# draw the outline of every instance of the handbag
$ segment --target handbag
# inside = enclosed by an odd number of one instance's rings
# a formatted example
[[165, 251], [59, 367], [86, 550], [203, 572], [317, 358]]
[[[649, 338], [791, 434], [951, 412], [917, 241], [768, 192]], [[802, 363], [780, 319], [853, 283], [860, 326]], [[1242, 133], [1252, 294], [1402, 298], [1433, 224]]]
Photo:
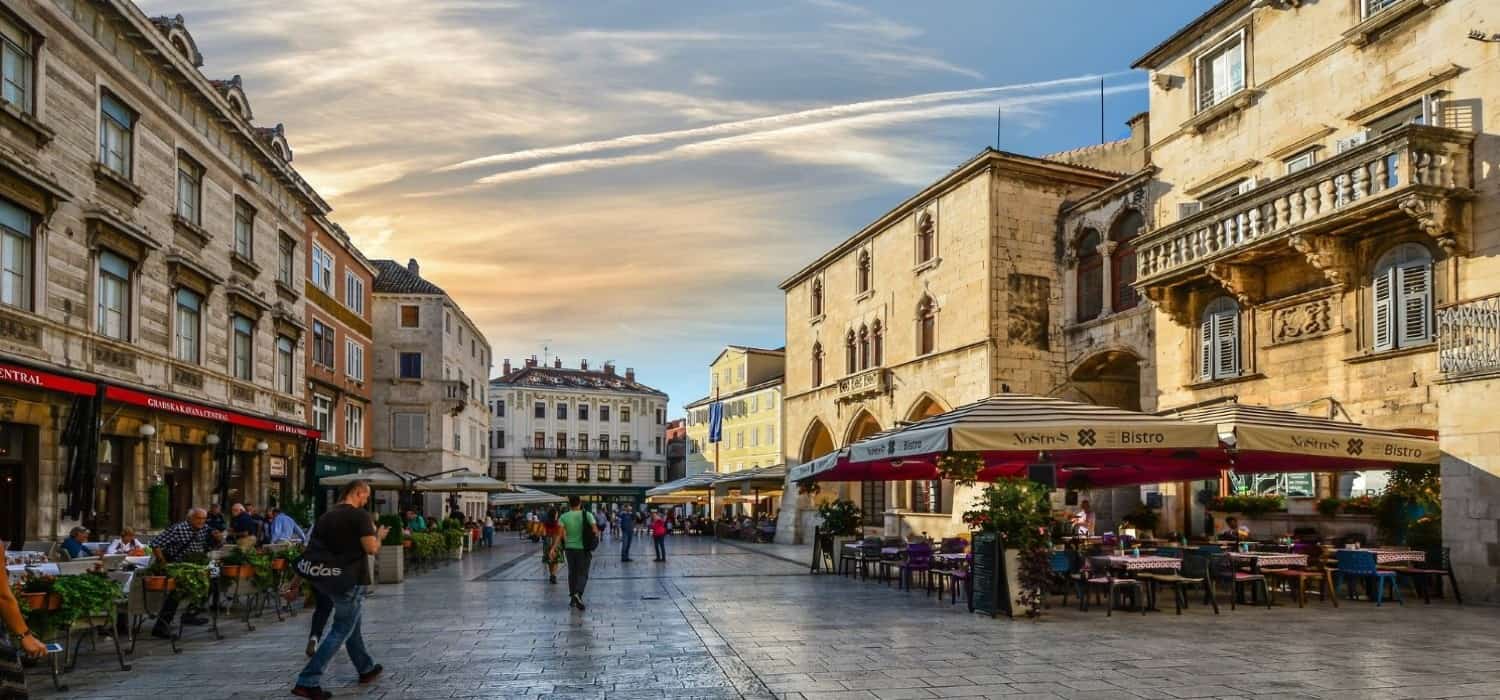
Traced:
[[596, 522], [592, 514], [585, 511], [581, 517], [582, 523], [582, 536], [583, 548], [585, 551], [592, 552], [596, 549], [599, 543], [598, 534], [594, 526]]
[[328, 550], [319, 539], [313, 538], [293, 566], [293, 570], [319, 592], [331, 597], [343, 595], [356, 585], [367, 585], [363, 579], [369, 578], [369, 566], [360, 566], [367, 555], [362, 551], [349, 555], [336, 555]]

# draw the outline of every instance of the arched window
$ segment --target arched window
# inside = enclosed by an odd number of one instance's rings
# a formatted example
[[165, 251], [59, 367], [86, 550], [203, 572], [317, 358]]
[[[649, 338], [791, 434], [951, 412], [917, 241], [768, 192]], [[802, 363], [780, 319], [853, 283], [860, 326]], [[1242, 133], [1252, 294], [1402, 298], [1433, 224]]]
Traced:
[[823, 303], [823, 288], [821, 279], [815, 279], [812, 284], [811, 301], [811, 315], [814, 317], [819, 317], [823, 315], [824, 304]]
[[868, 251], [860, 251], [857, 261], [857, 277], [856, 284], [858, 293], [862, 294], [869, 291], [871, 287], [871, 259]]
[[873, 323], [872, 330], [872, 361], [873, 365], [878, 367], [884, 365], [883, 350], [883, 329], [881, 321], [877, 320]]
[[870, 368], [871, 350], [869, 331], [867, 326], [861, 326], [859, 333], [859, 368], [862, 370]]
[[1240, 309], [1232, 297], [1224, 296], [1216, 299], [1207, 305], [1200, 320], [1199, 339], [1200, 352], [1199, 359], [1199, 375], [1202, 380], [1213, 380], [1237, 377], [1241, 372], [1240, 349]]
[[917, 263], [925, 263], [933, 258], [935, 254], [935, 221], [930, 212], [923, 212], [917, 219], [917, 239], [916, 243]]
[[823, 382], [823, 360], [824, 354], [821, 344], [815, 342], [812, 349], [811, 364], [811, 386], [814, 388], [821, 386]]
[[1376, 350], [1386, 350], [1422, 344], [1431, 341], [1433, 324], [1431, 319], [1433, 309], [1432, 256], [1427, 249], [1417, 243], [1405, 243], [1392, 248], [1377, 261], [1372, 282], [1374, 346]]
[[932, 353], [935, 347], [935, 321], [936, 305], [930, 296], [924, 296], [919, 303], [917, 311], [917, 355], [924, 355]]
[[857, 369], [857, 354], [855, 342], [855, 332], [851, 329], [846, 335], [846, 374], [853, 374]]
[[1086, 229], [1079, 238], [1076, 246], [1077, 254], [1076, 321], [1082, 322], [1096, 318], [1101, 313], [1103, 296], [1102, 259], [1098, 250], [1101, 240], [1100, 234], [1096, 230]]
[[1117, 312], [1136, 307], [1140, 297], [1132, 284], [1135, 280], [1137, 268], [1133, 241], [1143, 228], [1144, 222], [1142, 215], [1136, 210], [1130, 209], [1117, 218], [1110, 232], [1110, 238], [1116, 245], [1111, 257], [1112, 285], [1113, 283], [1112, 310]]

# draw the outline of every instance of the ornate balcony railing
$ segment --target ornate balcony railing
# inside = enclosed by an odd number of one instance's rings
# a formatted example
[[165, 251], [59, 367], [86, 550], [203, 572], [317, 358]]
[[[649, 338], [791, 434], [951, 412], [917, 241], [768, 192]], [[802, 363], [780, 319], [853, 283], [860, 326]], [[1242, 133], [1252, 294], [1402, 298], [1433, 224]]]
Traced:
[[1439, 310], [1437, 316], [1439, 351], [1439, 369], [1446, 379], [1474, 374], [1500, 371], [1500, 296], [1459, 303]]
[[[1330, 233], [1379, 215], [1401, 212], [1416, 218], [1424, 228], [1445, 226], [1448, 210], [1437, 211], [1430, 201], [1408, 200], [1409, 193], [1438, 196], [1467, 195], [1472, 182], [1471, 161], [1473, 134], [1456, 130], [1408, 124], [1313, 166], [1269, 183], [1142, 236], [1137, 243], [1137, 286], [1147, 288], [1186, 269], [1197, 267], [1269, 241], [1303, 233]], [[1429, 231], [1435, 236], [1450, 233]]]

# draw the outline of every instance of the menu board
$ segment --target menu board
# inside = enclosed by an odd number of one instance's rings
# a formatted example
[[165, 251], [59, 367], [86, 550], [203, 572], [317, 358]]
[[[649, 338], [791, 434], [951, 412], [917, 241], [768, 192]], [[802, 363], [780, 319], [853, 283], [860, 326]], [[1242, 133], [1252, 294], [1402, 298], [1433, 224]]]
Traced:
[[981, 533], [972, 534], [973, 558], [971, 564], [971, 581], [973, 597], [973, 607], [976, 612], [993, 616], [1006, 612], [1002, 592], [1004, 578], [998, 538], [995, 533]]

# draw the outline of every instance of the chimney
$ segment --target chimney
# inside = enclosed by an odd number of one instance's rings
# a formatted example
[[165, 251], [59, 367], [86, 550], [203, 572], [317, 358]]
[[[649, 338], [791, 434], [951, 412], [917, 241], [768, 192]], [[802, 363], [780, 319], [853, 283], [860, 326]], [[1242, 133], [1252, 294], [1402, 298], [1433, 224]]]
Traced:
[[503, 367], [502, 376], [509, 375], [511, 372], [511, 362], [509, 358], [505, 358], [503, 362]]
[[580, 369], [587, 372], [589, 368], [587, 359], [582, 359], [580, 362]]
[[414, 275], [420, 275], [420, 268], [416, 258], [410, 258], [407, 264], [407, 268], [410, 273]]
[[604, 365], [604, 373], [609, 376], [615, 376], [615, 368], [612, 362], [606, 361]]
[[633, 368], [626, 368], [625, 373], [625, 377], [626, 381], [631, 382], [635, 382], [635, 373]]
[[562, 369], [562, 362], [560, 357], [556, 357], [554, 360], [554, 369]]
[[528, 368], [534, 368], [538, 366], [538, 361], [536, 356], [532, 354], [525, 362], [525, 366]]

